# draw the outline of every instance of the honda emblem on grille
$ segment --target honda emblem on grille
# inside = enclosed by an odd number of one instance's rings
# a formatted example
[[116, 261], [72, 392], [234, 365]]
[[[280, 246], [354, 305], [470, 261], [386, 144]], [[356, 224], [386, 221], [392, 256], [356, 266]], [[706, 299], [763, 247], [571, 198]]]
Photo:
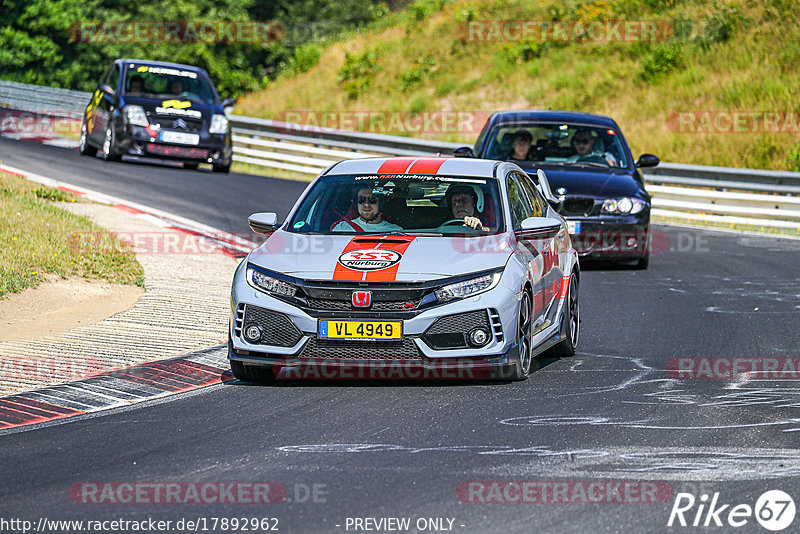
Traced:
[[177, 118], [173, 123], [173, 128], [179, 128], [185, 130], [187, 129], [187, 123], [181, 118]]
[[353, 291], [351, 301], [353, 307], [367, 308], [371, 306], [371, 291]]

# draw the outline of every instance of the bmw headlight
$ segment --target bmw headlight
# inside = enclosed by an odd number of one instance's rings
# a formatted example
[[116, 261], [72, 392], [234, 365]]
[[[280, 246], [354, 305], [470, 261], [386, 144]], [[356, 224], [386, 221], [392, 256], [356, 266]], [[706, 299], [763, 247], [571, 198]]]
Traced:
[[456, 299], [465, 298], [494, 288], [498, 283], [503, 272], [498, 272], [492, 274], [484, 275], [473, 279], [444, 286], [435, 290], [434, 294], [438, 300], [443, 302]]
[[209, 133], [214, 134], [226, 134], [229, 122], [227, 118], [223, 115], [218, 114], [214, 114], [212, 117], [209, 129]]
[[643, 210], [648, 205], [643, 201], [637, 198], [625, 197], [610, 199], [606, 199], [603, 204], [602, 209], [604, 213], [628, 215], [637, 213]]
[[145, 127], [149, 126], [149, 122], [143, 109], [142, 106], [130, 105], [125, 107], [125, 115], [127, 123], [132, 125]]
[[266, 275], [253, 269], [248, 267], [246, 275], [247, 280], [250, 285], [255, 288], [265, 292], [287, 297], [293, 297], [296, 292], [296, 287], [288, 283]]

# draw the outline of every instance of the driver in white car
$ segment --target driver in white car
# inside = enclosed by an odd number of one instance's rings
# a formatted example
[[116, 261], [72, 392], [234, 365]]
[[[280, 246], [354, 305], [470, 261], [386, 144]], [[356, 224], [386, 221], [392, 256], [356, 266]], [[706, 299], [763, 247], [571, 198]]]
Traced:
[[[489, 228], [484, 226], [482, 222], [476, 215], [476, 207], [479, 203], [479, 198], [475, 189], [472, 186], [459, 184], [450, 186], [445, 194], [448, 206], [450, 206], [454, 219], [463, 219], [463, 225], [476, 229], [480, 228], [485, 231], [489, 231]], [[452, 221], [448, 221], [441, 226], [445, 226]]]
[[353, 203], [356, 207], [358, 212], [358, 217], [352, 220], [343, 220], [332, 229], [335, 232], [380, 232], [403, 231], [402, 227], [398, 225], [390, 223], [385, 220], [381, 205], [383, 201], [382, 196], [376, 195], [370, 187], [363, 187], [356, 190], [353, 199]]

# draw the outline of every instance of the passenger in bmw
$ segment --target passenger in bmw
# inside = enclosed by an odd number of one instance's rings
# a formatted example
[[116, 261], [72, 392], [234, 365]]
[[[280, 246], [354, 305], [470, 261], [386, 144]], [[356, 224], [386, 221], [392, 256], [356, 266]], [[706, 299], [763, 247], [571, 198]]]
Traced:
[[359, 216], [352, 220], [343, 220], [331, 230], [335, 232], [380, 232], [403, 231], [401, 226], [387, 222], [382, 211], [382, 204], [383, 200], [381, 196], [375, 195], [373, 189], [366, 187], [357, 189], [353, 199], [353, 203], [357, 208]]
[[485, 231], [491, 230], [484, 226], [481, 220], [476, 216], [477, 208], [481, 203], [479, 201], [479, 196], [474, 187], [469, 185], [452, 185], [448, 189], [445, 195], [448, 205], [451, 209], [453, 219], [445, 222], [440, 226], [445, 226], [453, 223], [457, 220], [463, 220], [463, 225], [476, 229], [480, 228]]

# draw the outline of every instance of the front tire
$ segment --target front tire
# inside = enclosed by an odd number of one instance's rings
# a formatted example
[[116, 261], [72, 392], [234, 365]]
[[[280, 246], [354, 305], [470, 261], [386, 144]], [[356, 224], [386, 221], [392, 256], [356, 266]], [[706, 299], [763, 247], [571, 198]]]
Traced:
[[227, 165], [213, 165], [213, 172], [222, 173], [229, 173], [231, 165], [229, 162]]
[[570, 277], [567, 299], [565, 303], [565, 311], [562, 321], [562, 330], [565, 334], [565, 339], [553, 347], [552, 351], [553, 355], [560, 357], [570, 357], [575, 355], [578, 344], [580, 331], [580, 312], [579, 289], [578, 278], [574, 272]]
[[644, 270], [648, 268], [649, 264], [650, 256], [650, 252], [648, 251], [645, 255], [645, 256], [638, 260], [634, 266], [635, 269], [639, 269]]
[[518, 381], [526, 380], [528, 378], [531, 366], [532, 356], [532, 300], [529, 291], [525, 289], [519, 305], [517, 329], [517, 344], [519, 351], [518, 359], [513, 371], [512, 379]]
[[120, 161], [121, 157], [117, 151], [115, 134], [113, 126], [109, 126], [106, 131], [102, 151], [102, 156], [105, 161]]
[[243, 382], [258, 383], [263, 384], [271, 382], [276, 378], [271, 367], [261, 366], [251, 366], [235, 360], [230, 360], [231, 369], [234, 377]]

